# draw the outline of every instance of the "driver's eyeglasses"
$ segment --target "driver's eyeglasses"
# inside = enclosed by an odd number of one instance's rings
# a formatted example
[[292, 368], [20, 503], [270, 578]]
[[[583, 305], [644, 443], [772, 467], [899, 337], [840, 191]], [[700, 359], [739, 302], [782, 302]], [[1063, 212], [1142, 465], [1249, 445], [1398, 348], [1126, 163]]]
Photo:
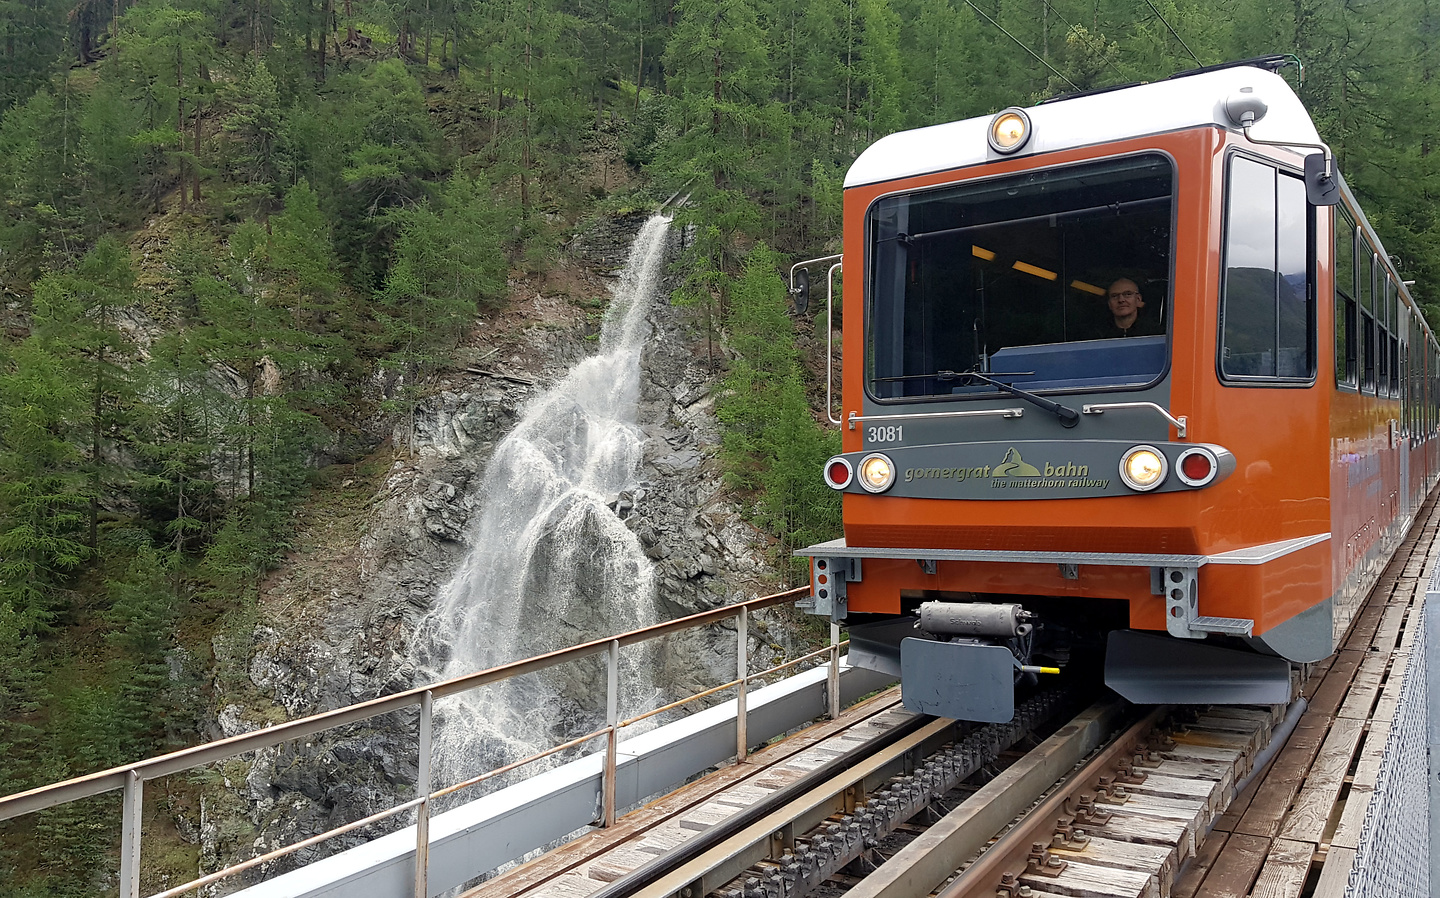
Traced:
[[1108, 293], [1109, 298], [1119, 298], [1123, 299], [1127, 298], [1131, 298], [1139, 296], [1138, 291], [1129, 291]]

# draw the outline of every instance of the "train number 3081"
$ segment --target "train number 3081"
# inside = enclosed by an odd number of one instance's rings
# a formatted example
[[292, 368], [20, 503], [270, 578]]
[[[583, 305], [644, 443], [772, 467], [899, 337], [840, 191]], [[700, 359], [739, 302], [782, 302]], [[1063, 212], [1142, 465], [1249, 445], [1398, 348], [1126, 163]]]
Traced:
[[903, 426], [876, 426], [868, 428], [867, 441], [871, 443], [886, 442], [903, 442]]

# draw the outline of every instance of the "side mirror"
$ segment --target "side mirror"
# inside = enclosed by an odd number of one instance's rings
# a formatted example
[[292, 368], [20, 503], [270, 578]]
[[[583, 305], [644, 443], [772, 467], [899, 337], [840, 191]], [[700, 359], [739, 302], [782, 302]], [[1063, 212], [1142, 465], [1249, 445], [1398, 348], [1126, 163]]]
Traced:
[[793, 298], [794, 306], [797, 313], [803, 314], [807, 312], [809, 304], [809, 277], [807, 269], [802, 268], [797, 271], [790, 291]]
[[1340, 200], [1339, 179], [1332, 166], [1327, 165], [1327, 153], [1313, 153], [1305, 157], [1305, 170], [1304, 179], [1309, 203], [1316, 206], [1332, 206], [1338, 204]]

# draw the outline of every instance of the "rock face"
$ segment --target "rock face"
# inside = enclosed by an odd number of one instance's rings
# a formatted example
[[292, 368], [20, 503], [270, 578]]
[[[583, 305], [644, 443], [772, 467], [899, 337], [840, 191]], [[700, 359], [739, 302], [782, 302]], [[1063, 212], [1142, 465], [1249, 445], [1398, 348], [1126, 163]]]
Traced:
[[[416, 624], [428, 610], [466, 552], [476, 493], [495, 445], [517, 420], [526, 401], [591, 351], [608, 269], [622, 264], [640, 218], [604, 223], [571, 242], [563, 287], [511, 284], [522, 298], [480, 328], [470, 373], [449, 379], [414, 413], [412, 446], [383, 472], [360, 474], [343, 484], [356, 501], [334, 513], [315, 515], [302, 533], [303, 551], [268, 584], [250, 650], [244, 696], [221, 701], [216, 724], [227, 735], [254, 728], [278, 714], [290, 719], [418, 686], [410, 644]], [[764, 564], [765, 541], [725, 498], [715, 453], [720, 437], [712, 406], [715, 378], [682, 311], [662, 297], [651, 308], [652, 341], [643, 358], [640, 422], [647, 436], [640, 486], [612, 497], [608, 507], [635, 535], [655, 566], [658, 598], [669, 619], [775, 590], [775, 573]], [[248, 818], [250, 828], [201, 826], [206, 858], [238, 859], [353, 820], [411, 797], [416, 776], [415, 715], [405, 720], [379, 719], [264, 753], [211, 804], [232, 803]], [[688, 636], [670, 647], [658, 662], [676, 694], [688, 694], [734, 677], [733, 630]], [[348, 836], [259, 872], [265, 876], [366, 840], [372, 834]], [[767, 651], [763, 624], [753, 628], [755, 657]], [[410, 438], [410, 420], [396, 426], [396, 446]]]

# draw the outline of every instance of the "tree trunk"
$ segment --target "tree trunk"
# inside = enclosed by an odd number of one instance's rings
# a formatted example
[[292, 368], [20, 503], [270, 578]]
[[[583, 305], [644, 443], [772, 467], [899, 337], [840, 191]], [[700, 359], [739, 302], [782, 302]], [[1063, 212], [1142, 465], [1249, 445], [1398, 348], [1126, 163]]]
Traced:
[[180, 147], [182, 154], [178, 162], [179, 209], [184, 212], [187, 208], [186, 197], [186, 168], [183, 156], [184, 142], [185, 106], [183, 84], [183, 60], [182, 51], [177, 41], [177, 130], [180, 134]]
[[[176, 505], [175, 534], [173, 546], [176, 557], [174, 561], [174, 594], [177, 600], [181, 597], [182, 587], [181, 561], [185, 546], [185, 531], [184, 522], [187, 514], [185, 488], [185, 473], [183, 462], [179, 470], [176, 484], [177, 492]], [[176, 423], [177, 445], [184, 445], [185, 421], [183, 398], [183, 385], [181, 385]]]
[[531, 164], [530, 123], [531, 82], [533, 78], [533, 47], [531, 41], [534, 0], [527, 2], [527, 12], [525, 38], [525, 81], [522, 99], [522, 159], [520, 176], [521, 198], [521, 219], [527, 218], [529, 209], [528, 186], [528, 176]]
[[192, 179], [192, 200], [198, 205], [201, 201], [201, 175], [199, 163], [201, 148], [201, 107], [197, 100], [194, 109], [194, 122], [192, 148], [193, 160], [191, 164]]
[[638, 120], [638, 114], [643, 86], [643, 80], [645, 68], [644, 61], [644, 23], [642, 18], [639, 29], [637, 77], [636, 85], [635, 115]]
[[[323, 83], [325, 79], [326, 57], [326, 32], [330, 14], [330, 4], [334, 0], [324, 0], [321, 9], [321, 22], [318, 29], [318, 67], [316, 75], [317, 83]], [[307, 26], [307, 49], [310, 38], [310, 33]]]
[[[92, 550], [98, 547], [97, 533], [98, 527], [98, 498], [101, 487], [100, 465], [101, 461], [101, 433], [102, 429], [104, 344], [98, 348], [96, 363], [95, 388], [93, 398], [91, 437], [92, 465], [91, 490], [89, 509], [88, 545]], [[106, 325], [103, 308], [101, 314], [101, 325]]]
[[247, 496], [253, 496], [255, 487], [255, 435], [254, 398], [255, 394], [254, 383], [256, 372], [252, 369], [247, 380], [247, 395], [246, 418], [247, 426], [246, 447], [247, 469]]
[[[723, 66], [721, 54], [717, 42], [717, 48], [713, 54], [713, 90], [712, 127], [712, 140], [718, 145], [722, 126], [721, 105], [723, 97], [723, 88], [721, 77]], [[718, 164], [712, 165], [712, 176], [715, 188], [719, 190], [724, 189], [725, 183], [725, 174]]]

